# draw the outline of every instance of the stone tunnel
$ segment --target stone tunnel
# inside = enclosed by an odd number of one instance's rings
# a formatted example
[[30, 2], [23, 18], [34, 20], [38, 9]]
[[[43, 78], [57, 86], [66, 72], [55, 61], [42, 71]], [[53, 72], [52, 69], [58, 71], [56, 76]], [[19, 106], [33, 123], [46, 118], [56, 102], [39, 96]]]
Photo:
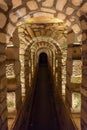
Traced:
[[0, 0], [0, 130], [38, 130], [87, 130], [87, 55], [86, 57], [87, 49], [87, 0]]

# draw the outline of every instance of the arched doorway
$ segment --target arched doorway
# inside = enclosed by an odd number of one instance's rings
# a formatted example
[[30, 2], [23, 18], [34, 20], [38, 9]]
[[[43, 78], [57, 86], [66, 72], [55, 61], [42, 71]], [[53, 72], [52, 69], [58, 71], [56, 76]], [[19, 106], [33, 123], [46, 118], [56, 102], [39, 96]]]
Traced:
[[43, 52], [43, 54], [42, 52], [39, 56], [39, 64], [43, 64], [43, 65], [48, 63], [48, 59], [47, 54]]

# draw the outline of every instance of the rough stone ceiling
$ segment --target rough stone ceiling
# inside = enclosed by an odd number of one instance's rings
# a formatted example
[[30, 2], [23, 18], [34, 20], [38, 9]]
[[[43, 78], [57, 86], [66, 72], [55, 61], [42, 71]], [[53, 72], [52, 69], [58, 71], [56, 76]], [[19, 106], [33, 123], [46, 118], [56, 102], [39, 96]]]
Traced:
[[32, 40], [39, 37], [50, 38], [54, 39], [57, 43], [58, 41], [58, 44], [63, 44], [66, 39], [67, 33], [67, 26], [63, 25], [65, 24], [61, 22], [57, 23], [40, 23], [26, 24], [21, 25], [18, 29], [19, 31], [19, 37], [21, 42], [27, 43], [31, 43]]
[[[12, 38], [13, 33], [17, 26], [21, 25], [24, 21], [31, 19], [29, 18], [44, 17], [55, 18], [59, 20], [61, 20], [68, 26], [73, 29], [73, 31], [79, 34], [79, 37], [83, 37], [81, 35], [81, 28], [79, 18], [83, 13], [85, 15], [87, 12], [87, 1], [85, 0], [0, 0], [1, 16], [0, 21], [0, 30], [4, 33], [2, 33], [1, 32], [0, 37], [3, 37], [5, 32], [6, 36], [5, 34], [6, 39], [5, 42], [8, 43], [11, 36]], [[81, 41], [81, 38], [79, 38], [79, 41]], [[3, 32], [3, 28], [4, 28], [4, 32]], [[1, 41], [4, 42], [4, 41], [5, 40]]]
[[[28, 21], [31, 18], [40, 17], [45, 16], [51, 18], [57, 18], [66, 23], [66, 25], [71, 26], [72, 26], [73, 30], [77, 32], [77, 31], [80, 32], [80, 26], [79, 22], [80, 10], [83, 9], [84, 4], [82, 4], [83, 0], [56, 0], [58, 1], [54, 0], [50, 0], [50, 3], [49, 0], [22, 0], [24, 1], [20, 0], [12, 0], [12, 3], [13, 7], [9, 15], [10, 21], [13, 23], [17, 23], [17, 25], [19, 25], [27, 19]], [[9, 3], [11, 6], [10, 2]]]

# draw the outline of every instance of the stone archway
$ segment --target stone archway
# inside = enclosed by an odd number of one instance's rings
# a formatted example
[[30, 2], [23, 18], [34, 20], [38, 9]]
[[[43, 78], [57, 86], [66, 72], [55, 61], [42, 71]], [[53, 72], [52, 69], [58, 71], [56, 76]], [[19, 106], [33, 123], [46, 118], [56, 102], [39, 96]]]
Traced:
[[[51, 0], [50, 4], [48, 1], [48, 0], [43, 1], [45, 2], [39, 1], [33, 1], [34, 2], [32, 6], [32, 1], [31, 1], [22, 2], [21, 0], [17, 1], [15, 0], [11, 0], [13, 1], [9, 1], [9, 3], [6, 1], [1, 1], [0, 4], [1, 11], [0, 15], [2, 16], [0, 21], [0, 45], [1, 59], [0, 57], [1, 65], [0, 74], [1, 74], [0, 78], [1, 82], [1, 96], [3, 92], [5, 96], [4, 95], [1, 99], [1, 107], [4, 109], [0, 112], [4, 111], [3, 112], [1, 115], [1, 120], [2, 118], [4, 113], [5, 115], [6, 113], [6, 104], [4, 104], [6, 95], [5, 72], [5, 62], [6, 58], [5, 56], [5, 52], [6, 42], [8, 45], [9, 41], [9, 40], [17, 25], [21, 24], [21, 21], [24, 21], [24, 19], [37, 16], [46, 16], [46, 15], [52, 18], [52, 17], [56, 16], [55, 17], [63, 20], [66, 24], [70, 26], [74, 29], [79, 32], [78, 36], [81, 40], [81, 31], [82, 29], [83, 30], [82, 39], [83, 43], [85, 43], [86, 38], [87, 40], [86, 33], [84, 25], [86, 25], [86, 17], [84, 19], [82, 24], [82, 14], [86, 13], [87, 12], [86, 5], [87, 7], [87, 3], [86, 1], [79, 1], [71, 0], [68, 5], [68, 1], [66, 0], [63, 1], [63, 4], [62, 1], [58, 1], [56, 4], [54, 0]], [[2, 123], [3, 125], [1, 129], [5, 129], [7, 127], [5, 121], [7, 117], [4, 117], [3, 121], [2, 119], [1, 121], [1, 125]], [[86, 55], [85, 55], [86, 49], [85, 49], [85, 53], [83, 49], [83, 51], [85, 56], [83, 57], [83, 63], [84, 61], [83, 67], [83, 71], [85, 67], [86, 68], [84, 64], [85, 64], [85, 59]], [[85, 84], [84, 79], [85, 81], [84, 71], [83, 73], [83, 84]], [[80, 28], [78, 24], [79, 19], [82, 26], [81, 25], [81, 29]], [[84, 116], [84, 114], [82, 114], [83, 119], [84, 117], [84, 122], [86, 122], [86, 120]], [[82, 89], [82, 94], [84, 90], [86, 93], [85, 89]], [[81, 9], [82, 13], [81, 15], [80, 11]], [[85, 44], [82, 46], [85, 48]], [[82, 124], [85, 126], [85, 123]], [[29, 14], [27, 13], [28, 11], [29, 13]], [[83, 112], [85, 112], [84, 109]], [[82, 2], [82, 4], [80, 3]], [[65, 10], [65, 14], [64, 12]], [[84, 15], [86, 16], [86, 14]], [[4, 121], [4, 125], [3, 123]], [[60, 5], [62, 6], [59, 6]], [[78, 19], [75, 19], [76, 18]], [[5, 22], [2, 22], [3, 21]], [[4, 108], [3, 107], [4, 105]]]

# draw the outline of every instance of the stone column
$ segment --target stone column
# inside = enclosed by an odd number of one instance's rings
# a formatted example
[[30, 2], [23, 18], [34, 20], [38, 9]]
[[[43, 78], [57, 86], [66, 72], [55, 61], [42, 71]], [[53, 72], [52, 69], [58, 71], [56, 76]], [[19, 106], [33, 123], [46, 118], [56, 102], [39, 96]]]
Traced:
[[72, 66], [73, 68], [72, 64], [73, 60], [72, 62], [72, 45], [74, 42], [74, 35], [75, 37], [73, 30], [69, 30], [67, 37], [67, 41], [68, 45], [67, 50], [67, 54], [66, 67], [66, 88], [65, 92], [66, 90], [65, 99], [66, 103], [70, 109], [72, 106], [72, 97], [71, 86], [71, 82], [72, 68], [73, 70]]
[[21, 68], [19, 58], [19, 48], [20, 42], [18, 36], [18, 31], [17, 28], [13, 34], [13, 41], [15, 56], [14, 69], [16, 80], [16, 86], [17, 86], [15, 91], [16, 97], [16, 107], [17, 111], [19, 111], [22, 103], [22, 96], [21, 87], [20, 78], [20, 74]]
[[62, 61], [61, 52], [59, 50], [57, 58], [58, 62], [57, 73], [58, 77], [57, 78], [58, 82], [57, 86], [58, 92], [61, 96], [62, 92]]
[[57, 87], [59, 87], [58, 78], [58, 55], [56, 51], [55, 54], [55, 90], [57, 93], [59, 88]]
[[[0, 41], [0, 130], [7, 130], [7, 103], [6, 98], [7, 94], [6, 96], [7, 92], [6, 79], [6, 75], [5, 62], [6, 58], [5, 54], [5, 50], [6, 44], [5, 43], [1, 43]], [[1, 40], [1, 35], [0, 38]], [[5, 37], [4, 38], [5, 40]]]
[[24, 72], [25, 84], [25, 94], [27, 94], [29, 87], [29, 50], [27, 49], [25, 50], [24, 61]]
[[[71, 81], [70, 85], [71, 83], [70, 87], [71, 85], [71, 90], [72, 94], [71, 92], [72, 100], [72, 110], [71, 108], [72, 112], [78, 112], [79, 114], [80, 110], [80, 104], [81, 104], [80, 95], [81, 81], [81, 77], [82, 79], [81, 74], [81, 68], [82, 70], [81, 65], [82, 65], [81, 62], [81, 48], [82, 48], [80, 44], [80, 43], [76, 44], [73, 44], [72, 47], [72, 67], [73, 65], [72, 69], [73, 68], [72, 72]], [[79, 100], [75, 100], [76, 95], [77, 96], [79, 97], [77, 99]], [[79, 102], [79, 105], [76, 104], [78, 104]]]
[[31, 50], [29, 50], [29, 87], [31, 87], [32, 74], [31, 65], [32, 67], [31, 58]]
[[20, 76], [20, 61], [19, 60], [15, 60], [14, 65], [14, 69], [16, 82], [16, 88], [15, 92], [16, 96], [16, 107], [17, 111], [19, 111], [22, 103], [22, 96], [21, 89]]
[[[83, 63], [82, 68], [82, 80], [81, 95], [81, 104], [82, 102], [81, 109], [81, 128], [82, 130], [86, 130], [87, 128], [87, 20], [86, 13], [84, 16], [83, 14], [80, 18], [82, 29], [82, 59]], [[87, 10], [87, 5], [86, 8]]]
[[72, 69], [72, 47], [68, 46], [67, 52], [67, 56], [66, 67], [66, 92], [65, 97], [66, 95], [65, 99], [66, 97], [66, 102], [69, 108], [73, 107], [72, 106], [72, 98], [71, 94], [72, 96], [71, 89], [71, 83]]

